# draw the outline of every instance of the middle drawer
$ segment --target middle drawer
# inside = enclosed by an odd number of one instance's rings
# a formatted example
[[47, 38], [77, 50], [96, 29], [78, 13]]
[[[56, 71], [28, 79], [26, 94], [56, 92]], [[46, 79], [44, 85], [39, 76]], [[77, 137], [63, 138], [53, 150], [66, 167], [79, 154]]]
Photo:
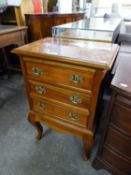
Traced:
[[62, 103], [66, 103], [74, 106], [83, 108], [88, 109], [90, 108], [91, 100], [91, 94], [85, 93], [80, 93], [76, 91], [71, 90], [50, 85], [42, 82], [38, 82], [31, 80], [29, 80], [28, 83], [30, 90], [30, 95], [36, 97], [43, 98], [41, 99], [47, 98], [62, 102]]

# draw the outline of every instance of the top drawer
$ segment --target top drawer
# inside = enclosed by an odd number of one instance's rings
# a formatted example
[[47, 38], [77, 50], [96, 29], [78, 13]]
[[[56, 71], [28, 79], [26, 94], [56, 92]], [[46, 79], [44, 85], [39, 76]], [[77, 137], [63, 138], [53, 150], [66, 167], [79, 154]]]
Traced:
[[82, 67], [66, 65], [62, 64], [57, 64], [53, 62], [47, 64], [46, 61], [43, 63], [36, 62], [32, 62], [26, 61], [25, 64], [26, 65], [27, 77], [28, 75], [30, 79], [31, 78], [39, 80], [50, 83], [56, 84], [73, 87], [84, 89], [91, 91], [92, 89], [93, 82], [93, 78], [95, 73], [95, 70], [90, 68], [84, 68], [82, 71]]

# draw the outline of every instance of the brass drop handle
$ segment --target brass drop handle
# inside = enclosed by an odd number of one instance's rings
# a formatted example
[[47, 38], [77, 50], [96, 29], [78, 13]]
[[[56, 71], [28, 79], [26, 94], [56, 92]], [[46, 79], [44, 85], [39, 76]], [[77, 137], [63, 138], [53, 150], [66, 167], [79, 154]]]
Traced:
[[43, 70], [37, 67], [33, 67], [32, 70], [32, 72], [36, 75], [41, 75], [45, 72]]
[[39, 108], [43, 110], [47, 109], [48, 106], [46, 106], [48, 105], [42, 102], [39, 102], [38, 104]]
[[81, 104], [82, 103], [82, 99], [77, 96], [71, 96], [69, 97], [71, 102], [75, 104]]
[[42, 86], [36, 86], [35, 89], [38, 94], [42, 94], [46, 93], [46, 89]]
[[80, 119], [80, 118], [79, 114], [71, 112], [69, 114], [69, 118], [74, 121], [79, 121]]
[[72, 75], [71, 74], [70, 79], [73, 83], [78, 84], [82, 83], [84, 81], [84, 77], [77, 75]]

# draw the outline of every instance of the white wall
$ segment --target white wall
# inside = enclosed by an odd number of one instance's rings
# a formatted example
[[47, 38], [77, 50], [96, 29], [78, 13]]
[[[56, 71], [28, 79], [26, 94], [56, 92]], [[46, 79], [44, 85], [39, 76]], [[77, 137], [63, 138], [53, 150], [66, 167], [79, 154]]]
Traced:
[[92, 0], [92, 3], [94, 7], [111, 7], [111, 4], [116, 2], [118, 0]]
[[63, 12], [63, 13], [67, 12], [71, 12], [72, 10], [72, 0], [58, 0], [58, 4], [59, 12]]
[[[92, 15], [97, 14], [99, 16], [100, 16], [106, 13], [110, 13], [109, 14], [116, 9], [117, 11], [117, 8], [113, 8], [112, 9], [112, 4], [115, 3], [119, 4], [118, 5], [118, 11], [121, 17], [126, 18], [131, 18], [131, 6], [129, 7], [123, 7], [122, 4], [131, 4], [131, 0], [92, 0], [93, 11]], [[115, 5], [113, 6], [115, 7]]]

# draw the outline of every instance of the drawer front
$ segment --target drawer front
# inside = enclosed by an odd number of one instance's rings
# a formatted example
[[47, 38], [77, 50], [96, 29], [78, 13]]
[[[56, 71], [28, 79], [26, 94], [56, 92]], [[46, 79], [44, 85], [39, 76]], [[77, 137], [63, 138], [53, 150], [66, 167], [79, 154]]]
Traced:
[[38, 63], [30, 62], [27, 61], [25, 64], [26, 64], [26, 68], [27, 74], [28, 76], [35, 79], [53, 84], [59, 84], [59, 85], [75, 87], [77, 88], [84, 89], [91, 91], [92, 89], [94, 73], [95, 72], [94, 69], [87, 69], [87, 71], [78, 70], [73, 68], [74, 69], [69, 68], [65, 67], [67, 68], [56, 66], [55, 66], [47, 64]]
[[117, 103], [115, 105], [114, 103], [113, 110], [111, 116], [111, 123], [112, 123], [119, 129], [123, 130], [124, 132], [128, 132], [126, 133], [131, 135], [130, 132], [131, 134], [131, 109], [128, 108]]
[[118, 169], [128, 175], [129, 173], [130, 175], [131, 169], [131, 161], [125, 159], [121, 156], [117, 154], [111, 150], [105, 147], [103, 151], [103, 156], [104, 160], [108, 162], [111, 166]]
[[79, 93], [75, 91], [67, 90], [69, 89], [60, 88], [44, 83], [32, 81], [30, 79], [29, 83], [30, 89], [30, 94], [31, 96], [35, 96], [41, 98], [48, 98], [65, 103], [75, 106], [85, 108], [85, 109], [90, 108], [91, 96], [88, 95], [84, 93]]
[[116, 130], [110, 127], [108, 130], [107, 136], [105, 142], [108, 146], [110, 146], [117, 151], [123, 154], [131, 159], [131, 137], [126, 136], [122, 134]]
[[60, 105], [55, 103], [56, 104], [52, 104], [50, 101], [46, 100], [42, 100], [32, 99], [32, 109], [37, 112], [42, 113], [46, 115], [50, 115], [58, 118], [61, 119], [66, 120], [64, 121], [69, 122], [83, 127], [87, 127], [88, 117], [89, 113], [87, 109], [86, 111], [76, 109], [69, 106]]

